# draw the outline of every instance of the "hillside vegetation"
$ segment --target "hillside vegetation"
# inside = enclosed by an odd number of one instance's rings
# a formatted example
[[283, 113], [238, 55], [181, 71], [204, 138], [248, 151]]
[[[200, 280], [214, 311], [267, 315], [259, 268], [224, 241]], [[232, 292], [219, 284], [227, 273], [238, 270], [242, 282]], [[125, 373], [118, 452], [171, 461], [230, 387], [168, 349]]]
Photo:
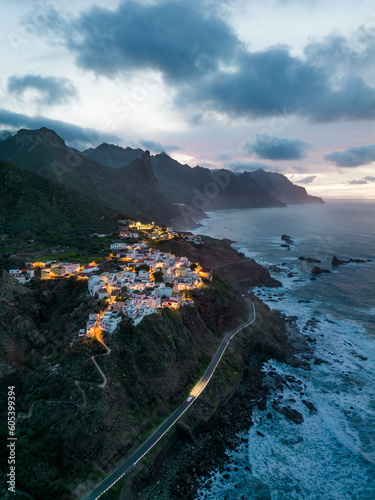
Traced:
[[87, 235], [94, 231], [101, 232], [115, 232], [117, 228], [117, 220], [119, 215], [107, 207], [81, 194], [75, 192], [59, 184], [0, 160], [0, 234], [19, 235], [26, 231], [30, 236], [53, 233], [77, 235]]
[[[2, 390], [11, 384], [17, 387], [17, 411], [25, 414], [17, 423], [17, 480], [18, 488], [29, 493], [36, 499], [71, 498], [70, 487], [85, 481], [94, 482], [145, 439], [154, 428], [181, 402], [207, 365], [223, 334], [246, 319], [248, 306], [233, 288], [218, 278], [199, 292], [194, 293], [196, 305], [174, 310], [166, 309], [145, 319], [136, 327], [128, 320], [123, 320], [118, 333], [104, 339], [112, 350], [110, 355], [96, 358], [109, 380], [104, 390], [98, 386], [103, 380], [89, 356], [106, 352], [95, 339], [77, 339], [78, 329], [83, 327], [93, 307], [93, 299], [86, 296], [86, 283], [75, 279], [37, 282], [28, 287], [20, 285], [4, 271], [0, 271], [0, 287], [2, 291], [2, 301], [0, 307], [0, 361]], [[2, 448], [1, 469], [6, 469], [6, 452]], [[4, 406], [2, 412], [2, 433], [6, 422]]]

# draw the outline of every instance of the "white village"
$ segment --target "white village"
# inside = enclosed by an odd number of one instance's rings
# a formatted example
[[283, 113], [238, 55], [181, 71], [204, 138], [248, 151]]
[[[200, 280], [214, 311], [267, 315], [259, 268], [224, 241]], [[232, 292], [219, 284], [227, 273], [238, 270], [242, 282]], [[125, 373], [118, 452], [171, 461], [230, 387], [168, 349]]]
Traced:
[[[149, 240], [159, 240], [175, 238], [177, 234], [168, 229], [153, 225], [126, 221], [129, 225], [120, 227], [119, 234], [120, 241], [113, 241], [110, 246], [110, 253], [106, 262], [114, 260], [118, 269], [114, 272], [101, 272], [101, 264], [93, 262], [85, 267], [76, 262], [62, 262], [58, 261], [34, 262], [31, 267], [23, 270], [14, 269], [9, 272], [22, 284], [28, 283], [34, 276], [34, 269], [40, 267], [40, 279], [62, 279], [74, 276], [78, 279], [87, 280], [87, 294], [106, 307], [100, 312], [90, 312], [85, 328], [79, 330], [78, 337], [101, 337], [102, 333], [114, 334], [123, 319], [128, 317], [136, 326], [146, 317], [157, 312], [161, 308], [177, 308], [187, 305], [193, 305], [193, 301], [188, 296], [187, 291], [204, 286], [201, 278], [210, 279], [212, 270], [191, 262], [185, 257], [179, 257], [150, 247], [143, 241], [134, 242], [142, 230]], [[201, 236], [185, 235], [183, 239], [196, 244], [201, 244]], [[103, 237], [114, 236], [94, 233], [92, 237]]]

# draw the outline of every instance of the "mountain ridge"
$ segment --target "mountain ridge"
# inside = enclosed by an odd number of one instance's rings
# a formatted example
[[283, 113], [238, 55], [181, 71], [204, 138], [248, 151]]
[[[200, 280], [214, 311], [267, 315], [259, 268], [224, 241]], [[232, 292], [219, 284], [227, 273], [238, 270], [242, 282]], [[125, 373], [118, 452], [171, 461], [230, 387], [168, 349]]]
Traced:
[[[294, 184], [282, 174], [266, 171], [262, 169], [236, 174], [227, 169], [218, 169], [228, 173], [231, 177], [231, 183], [237, 187], [236, 200], [230, 200], [230, 193], [225, 201], [222, 192], [219, 200], [210, 203], [205, 209], [210, 210], [230, 208], [254, 208], [268, 202], [268, 206], [278, 206], [276, 199], [282, 205], [305, 203], [323, 203], [322, 199], [308, 194], [305, 188]], [[182, 184], [192, 184], [191, 189], [197, 188], [206, 182], [213, 181], [207, 177], [215, 171], [199, 166], [194, 167], [180, 163], [165, 152], [160, 153], [150, 157], [155, 174], [159, 181], [159, 188], [166, 198], [173, 203], [191, 203], [194, 195], [179, 191], [183, 198], [177, 198], [177, 188]], [[96, 148], [90, 150], [90, 158], [94, 159], [114, 168], [118, 168], [127, 162], [127, 150], [131, 151], [134, 156], [143, 154], [141, 149], [124, 148], [104, 143]], [[246, 204], [244, 199], [246, 187], [251, 191], [254, 187], [248, 179], [252, 178], [260, 187], [258, 199], [248, 200]], [[111, 155], [112, 150], [115, 154], [115, 158], [108, 156], [104, 158], [100, 151], [105, 148], [107, 155]], [[268, 198], [260, 191], [262, 190], [274, 200]], [[179, 169], [178, 176], [172, 168]], [[239, 178], [238, 182], [234, 180], [234, 176]], [[176, 177], [179, 178], [180, 183], [176, 183]], [[170, 171], [165, 170], [169, 165]], [[258, 174], [263, 171], [263, 175]], [[219, 207], [219, 201], [222, 203]]]
[[164, 223], [171, 222], [178, 214], [178, 210], [159, 192], [157, 180], [152, 171], [149, 152], [144, 152], [134, 165], [131, 163], [118, 169], [114, 169], [71, 151], [62, 139], [52, 131], [43, 128], [35, 131], [28, 131], [23, 129], [14, 136], [0, 143], [0, 156], [4, 161], [8, 161], [24, 169], [32, 171], [47, 178], [58, 182], [69, 188], [81, 193], [113, 209], [127, 214], [131, 217]]
[[153, 156], [147, 151], [140, 149], [124, 148], [111, 144], [104, 143], [94, 149], [88, 149], [82, 153], [68, 147], [62, 138], [53, 131], [44, 127], [37, 130], [21, 129], [13, 136], [0, 143], [0, 158], [52, 180], [133, 218], [170, 225], [178, 229], [185, 229], [197, 224], [198, 220], [205, 217], [204, 211], [272, 207], [280, 207], [297, 203], [324, 203], [322, 199], [309, 195], [303, 187], [295, 185], [283, 175], [261, 170], [236, 174], [229, 170], [223, 169], [214, 171], [204, 167], [183, 165], [164, 152]]

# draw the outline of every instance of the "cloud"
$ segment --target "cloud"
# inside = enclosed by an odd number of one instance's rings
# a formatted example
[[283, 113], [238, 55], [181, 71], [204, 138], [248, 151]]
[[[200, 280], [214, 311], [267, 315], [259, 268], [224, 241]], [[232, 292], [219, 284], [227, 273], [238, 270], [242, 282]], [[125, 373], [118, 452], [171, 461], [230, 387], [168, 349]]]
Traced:
[[360, 185], [367, 184], [368, 182], [367, 180], [363, 179], [359, 180], [354, 180], [348, 181], [348, 184], [353, 185]]
[[253, 142], [246, 142], [243, 147], [248, 153], [253, 154], [262, 159], [279, 160], [291, 160], [300, 159], [305, 156], [305, 151], [311, 146], [307, 142], [297, 139], [278, 138], [278, 137], [265, 134], [258, 134]]
[[76, 62], [79, 67], [109, 77], [121, 74], [127, 74], [130, 70], [147, 68], [160, 71], [167, 80], [180, 81], [217, 70], [221, 62], [230, 62], [239, 43], [230, 26], [213, 13], [202, 12], [203, 7], [196, 3], [187, 1], [163, 0], [157, 3], [144, 3], [132, 0], [120, 3], [116, 11], [94, 6], [81, 13], [74, 19], [65, 19], [55, 8], [49, 8], [49, 13], [45, 14], [39, 31], [44, 30], [50, 36], [59, 37], [62, 42], [76, 57]]
[[313, 176], [308, 176], [298, 181], [297, 180], [298, 184], [308, 184], [312, 183], [317, 176], [315, 175], [311, 175]]
[[356, 167], [370, 164], [375, 161], [375, 145], [366, 145], [368, 146], [352, 147], [347, 149], [343, 151], [335, 151], [324, 156], [325, 159], [330, 162], [335, 164], [339, 167]]
[[168, 151], [172, 152], [173, 151], [177, 151], [181, 149], [179, 146], [175, 145], [162, 145], [161, 143], [149, 140], [140, 140], [139, 142], [141, 146], [145, 148], [146, 149], [156, 152]]
[[4, 141], [8, 139], [14, 135], [15, 134], [11, 132], [8, 130], [0, 130], [0, 142]]
[[117, 142], [121, 140], [118, 136], [111, 134], [98, 131], [94, 129], [80, 127], [72, 124], [39, 116], [32, 117], [22, 114], [15, 113], [4, 109], [0, 109], [0, 126], [6, 126], [15, 131], [21, 128], [38, 129], [42, 127], [46, 127], [53, 130], [67, 142], [71, 147], [80, 148], [84, 148], [92, 146], [96, 146], [104, 142]]
[[335, 67], [328, 69], [315, 64], [313, 60], [308, 60], [292, 56], [287, 46], [276, 46], [263, 51], [242, 53], [235, 70], [215, 72], [210, 74], [191, 85], [186, 84], [177, 95], [177, 102], [180, 106], [191, 107], [192, 103], [199, 104], [201, 112], [214, 109], [232, 118], [243, 117], [260, 117], [269, 116], [277, 118], [281, 112], [283, 116], [296, 115], [307, 117], [312, 121], [321, 122], [344, 120], [375, 119], [375, 89], [369, 86], [361, 76], [349, 74], [335, 73]]
[[375, 182], [375, 177], [371, 176], [367, 176], [362, 179], [349, 181], [348, 184], [354, 185], [358, 185], [367, 184], [373, 182]]
[[229, 153], [216, 153], [214, 156], [214, 160], [217, 161], [228, 161], [233, 159], [233, 154]]
[[308, 168], [304, 166], [294, 166], [290, 167], [294, 170], [295, 170], [299, 173], [306, 173], [308, 172]]
[[258, 170], [260, 169], [269, 170], [273, 168], [268, 165], [258, 162], [246, 162], [236, 161], [233, 161], [225, 163], [225, 167], [235, 172], [252, 171]]
[[344, 71], [349, 68], [357, 72], [374, 68], [372, 62], [375, 55], [375, 30], [374, 30], [373, 22], [369, 25], [362, 25], [355, 31], [350, 39], [336, 33], [327, 36], [321, 40], [310, 42], [304, 49], [305, 57], [309, 60], [314, 60], [317, 65], [328, 69], [332, 67]]
[[110, 78], [120, 75], [126, 76], [135, 71], [148, 69], [158, 71], [172, 88], [176, 106], [182, 108], [185, 119], [200, 123], [205, 113], [216, 112], [234, 118], [274, 117], [281, 113], [285, 116], [298, 115], [319, 122], [346, 120], [375, 119], [375, 89], [369, 74], [375, 52], [375, 38], [372, 32], [358, 32], [354, 40], [337, 36], [328, 37], [319, 42], [309, 43], [301, 56], [294, 56], [287, 45], [278, 45], [255, 51], [248, 50], [226, 21], [217, 15], [210, 2], [191, 2], [187, 0], [162, 0], [158, 2], [139, 2], [130, 0], [121, 2], [116, 10], [94, 6], [70, 18], [64, 18], [54, 7], [49, 7], [38, 23], [38, 33], [64, 45], [76, 57], [76, 66]]
[[35, 90], [38, 94], [34, 99], [35, 103], [39, 105], [52, 106], [60, 104], [65, 104], [78, 96], [77, 89], [69, 79], [60, 77], [59, 78], [50, 76], [46, 77], [31, 74], [23, 76], [13, 76], [8, 79], [7, 89], [9, 93], [13, 94], [20, 98], [21, 98], [27, 90]]

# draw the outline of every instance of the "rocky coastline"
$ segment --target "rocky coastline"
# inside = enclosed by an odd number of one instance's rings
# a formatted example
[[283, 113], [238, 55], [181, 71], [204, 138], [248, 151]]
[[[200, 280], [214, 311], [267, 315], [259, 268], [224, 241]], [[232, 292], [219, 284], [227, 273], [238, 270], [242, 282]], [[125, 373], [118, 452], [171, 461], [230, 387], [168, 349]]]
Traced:
[[[277, 390], [288, 384], [296, 385], [297, 381], [287, 380], [273, 372], [266, 374], [260, 369], [271, 357], [309, 371], [313, 352], [311, 344], [298, 330], [295, 317], [288, 317], [274, 312], [281, 330], [283, 348], [277, 349], [266, 347], [254, 346], [246, 352], [246, 365], [239, 380], [233, 387], [230, 393], [225, 394], [214, 411], [207, 417], [201, 420], [194, 426], [190, 426], [185, 422], [181, 422], [171, 437], [149, 467], [137, 475], [127, 491], [126, 498], [130, 500], [145, 498], [152, 498], [156, 500], [194, 499], [199, 488], [211, 489], [210, 474], [217, 469], [222, 475], [222, 481], [228, 480], [232, 471], [236, 472], [237, 464], [230, 464], [226, 451], [248, 446], [247, 432], [252, 424], [252, 414], [255, 408], [265, 409], [267, 400]], [[297, 425], [303, 421], [302, 415], [297, 411], [287, 406], [281, 401], [273, 400], [272, 404], [275, 409]], [[310, 402], [306, 401], [306, 405], [311, 411], [315, 410]], [[253, 296], [254, 301], [261, 302]], [[268, 418], [273, 418], [269, 413]]]

